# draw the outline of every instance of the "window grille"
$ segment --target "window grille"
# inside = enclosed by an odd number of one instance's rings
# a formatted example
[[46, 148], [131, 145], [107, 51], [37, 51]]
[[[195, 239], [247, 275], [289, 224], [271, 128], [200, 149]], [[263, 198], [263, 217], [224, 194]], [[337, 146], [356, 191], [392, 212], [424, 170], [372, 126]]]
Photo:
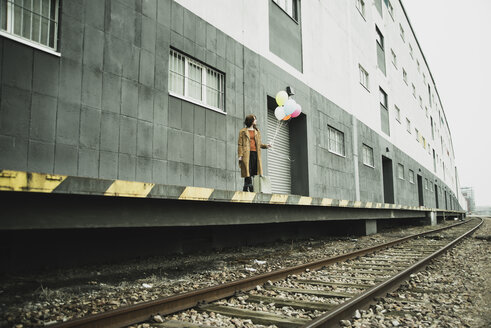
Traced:
[[295, 20], [298, 20], [298, 13], [297, 0], [272, 0], [281, 8], [291, 17]]
[[398, 178], [404, 180], [404, 166], [402, 164], [398, 163]]
[[360, 65], [359, 66], [360, 80], [360, 84], [364, 86], [368, 91], [369, 88], [369, 75], [367, 71]]
[[409, 182], [414, 184], [414, 171], [409, 169], [408, 173], [409, 181]]
[[169, 92], [174, 95], [180, 96], [202, 105], [208, 106], [221, 111], [225, 111], [224, 100], [225, 95], [224, 90], [224, 74], [217, 71], [182, 54], [176, 51], [171, 49], [169, 57]]
[[0, 30], [5, 33], [9, 34], [22, 39], [30, 41], [52, 50], [57, 50], [58, 42], [58, 18], [59, 0], [0, 0]]
[[374, 167], [373, 148], [370, 147], [364, 144], [363, 145], [363, 163], [371, 167]]
[[344, 133], [330, 126], [328, 126], [328, 150], [336, 154], [343, 156], [345, 156], [344, 137]]

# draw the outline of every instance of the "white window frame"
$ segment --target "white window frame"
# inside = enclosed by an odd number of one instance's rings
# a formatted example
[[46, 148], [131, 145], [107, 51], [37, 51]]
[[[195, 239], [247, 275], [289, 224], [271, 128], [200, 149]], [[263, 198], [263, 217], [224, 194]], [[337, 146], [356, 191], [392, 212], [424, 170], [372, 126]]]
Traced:
[[403, 67], [403, 81], [404, 81], [407, 86], [408, 84], [407, 77], [407, 73], [405, 69]]
[[415, 183], [414, 180], [414, 171], [410, 169], [408, 171], [408, 176], [409, 182], [413, 184]]
[[394, 105], [395, 113], [396, 113], [395, 117], [397, 121], [401, 124], [400, 108], [396, 105]]
[[406, 119], [406, 129], [409, 134], [411, 134], [411, 122], [407, 117]]
[[399, 24], [400, 30], [400, 35], [403, 42], [405, 42], [405, 35], [404, 28], [403, 28], [401, 23]]
[[[295, 21], [298, 22], [298, 4], [297, 0], [273, 0], [274, 3], [280, 8], [291, 18]], [[296, 11], [295, 13], [293, 7], [296, 6]]]
[[390, 1], [391, 0], [388, 0], [387, 3], [388, 11], [392, 19], [394, 20], [394, 9]]
[[[14, 5], [11, 0], [4, 0], [6, 4], [6, 29], [0, 28], [0, 36], [5, 37], [51, 54], [60, 57], [61, 54], [57, 51], [58, 49], [59, 16], [59, 0], [50, 0], [48, 12], [51, 14], [51, 6], [53, 2], [55, 7], [54, 20], [51, 20], [51, 17], [43, 17], [49, 19], [48, 26], [47, 36], [49, 45], [51, 30], [51, 22], [54, 21], [53, 43], [53, 47], [43, 44], [39, 42], [23, 36], [22, 30], [20, 35], [14, 33], [13, 28], [15, 21], [15, 16], [13, 12]], [[24, 28], [23, 20], [25, 15], [21, 15], [21, 29]], [[39, 2], [40, 12], [42, 12], [42, 0]], [[30, 25], [31, 30], [30, 34], [32, 34], [32, 14]], [[39, 18], [39, 24], [41, 25], [43, 20]], [[40, 27], [39, 31], [40, 35], [42, 31]], [[23, 12], [25, 7], [21, 7]]]
[[416, 60], [417, 64], [417, 69], [420, 74], [421, 71], [421, 66], [419, 60]]
[[363, 18], [365, 19], [365, 0], [356, 0], [356, 7]]
[[369, 90], [369, 73], [359, 64], [360, 83], [368, 92]]
[[394, 51], [395, 50], [391, 49], [392, 61], [393, 64], [396, 69], [397, 69], [397, 56]]
[[413, 96], [416, 100], [416, 88], [414, 84], [415, 83], [412, 83], [413, 95]]
[[422, 110], [423, 108], [423, 103], [422, 98], [423, 97], [419, 96], [419, 104], [421, 108]]
[[[328, 126], [328, 151], [335, 154], [339, 156], [345, 157], [345, 152], [344, 133], [329, 125]], [[341, 145], [342, 149], [338, 150], [337, 148]]]
[[[169, 56], [171, 58], [176, 54], [184, 59], [184, 73], [183, 80], [184, 78], [183, 95], [175, 91], [171, 90], [171, 82], [169, 81], [169, 95], [176, 97], [223, 114], [226, 114], [225, 101], [225, 74], [224, 74], [213, 68], [199, 62], [174, 49], [170, 49]], [[201, 92], [202, 98], [201, 100], [193, 98], [189, 94], [189, 89], [188, 80], [190, 79], [189, 74], [189, 65], [191, 64], [198, 67], [201, 69]], [[219, 107], [214, 106], [207, 103], [207, 81], [208, 71], [218, 76], [219, 89], [217, 90], [220, 94]], [[169, 60], [169, 80], [171, 78], [171, 60]], [[220, 104], [221, 102], [222, 108], [220, 108]]]
[[404, 165], [400, 163], [398, 163], [397, 171], [398, 175], [398, 178], [402, 180], [406, 180], [404, 178]]
[[362, 150], [363, 160], [363, 164], [369, 167], [374, 168], [374, 159], [373, 148], [364, 144], [363, 145]]
[[414, 59], [413, 50], [413, 48], [411, 44], [409, 42], [410, 55], [412, 59]]

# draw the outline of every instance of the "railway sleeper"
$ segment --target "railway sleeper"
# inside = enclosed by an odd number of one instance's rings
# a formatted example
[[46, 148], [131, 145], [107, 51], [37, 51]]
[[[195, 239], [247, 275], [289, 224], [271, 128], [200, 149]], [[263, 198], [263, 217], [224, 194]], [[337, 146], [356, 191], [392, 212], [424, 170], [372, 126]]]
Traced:
[[272, 304], [279, 307], [287, 306], [293, 308], [308, 310], [313, 311], [317, 310], [320, 311], [327, 311], [332, 309], [338, 305], [336, 304], [332, 304], [320, 302], [304, 301], [300, 301], [282, 298], [256, 295], [249, 295], [246, 301], [251, 302], [267, 304]]
[[334, 292], [322, 290], [303, 289], [299, 288], [282, 287], [278, 287], [274, 286], [272, 287], [268, 287], [265, 289], [276, 291], [282, 291], [284, 292], [295, 293], [313, 295], [326, 297], [341, 298], [351, 298], [357, 295], [357, 294], [352, 293], [340, 292]]

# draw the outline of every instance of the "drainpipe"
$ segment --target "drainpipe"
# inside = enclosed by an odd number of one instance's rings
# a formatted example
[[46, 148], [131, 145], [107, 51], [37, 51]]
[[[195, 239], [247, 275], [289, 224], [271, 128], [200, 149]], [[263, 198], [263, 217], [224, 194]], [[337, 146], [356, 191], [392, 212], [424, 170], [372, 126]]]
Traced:
[[358, 160], [359, 162], [358, 145], [358, 133], [357, 120], [353, 114], [352, 116], [352, 123], [353, 127], [352, 132], [352, 137], [353, 143], [352, 141], [353, 155], [354, 174], [355, 180], [355, 199], [356, 201], [360, 201], [360, 192], [359, 171], [359, 165]]

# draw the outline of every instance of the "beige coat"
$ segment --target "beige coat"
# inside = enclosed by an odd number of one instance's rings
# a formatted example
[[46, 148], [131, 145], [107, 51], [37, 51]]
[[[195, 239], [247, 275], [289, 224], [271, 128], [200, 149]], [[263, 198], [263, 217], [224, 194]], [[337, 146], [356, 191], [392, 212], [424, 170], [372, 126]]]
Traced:
[[[239, 131], [238, 144], [238, 156], [241, 157], [241, 155], [243, 160], [239, 161], [239, 166], [241, 170], [241, 177], [249, 177], [250, 175], [249, 169], [250, 147], [250, 139], [249, 134], [247, 128], [244, 128]], [[259, 131], [255, 129], [255, 138], [257, 153], [257, 174], [262, 176], [261, 148], [266, 149], [267, 145], [261, 143], [261, 135]]]

